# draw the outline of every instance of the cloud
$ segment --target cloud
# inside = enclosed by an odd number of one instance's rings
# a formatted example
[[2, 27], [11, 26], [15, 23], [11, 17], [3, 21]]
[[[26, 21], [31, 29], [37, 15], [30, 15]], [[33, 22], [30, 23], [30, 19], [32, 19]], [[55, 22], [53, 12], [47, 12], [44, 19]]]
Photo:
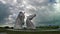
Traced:
[[[39, 24], [56, 24], [58, 22], [59, 23], [59, 20], [60, 20], [59, 18], [60, 16], [59, 14], [60, 12], [57, 7], [59, 7], [59, 5], [60, 3], [59, 2], [56, 5], [55, 0], [54, 1], [49, 1], [49, 0], [0, 0], [0, 8], [1, 10], [0, 10], [0, 22], [2, 23], [2, 22], [5, 23], [6, 25], [11, 25], [12, 24], [13, 26], [14, 22], [18, 14], [20, 11], [24, 11], [26, 13], [26, 16], [28, 14], [29, 15], [29, 14], [36, 14], [37, 16], [33, 19], [33, 23], [35, 23], [36, 25], [38, 24], [39, 25]], [[55, 20], [57, 20], [55, 21]], [[55, 22], [56, 22], [56, 23]]]
[[10, 13], [9, 12], [9, 7], [1, 2], [0, 3], [0, 23], [3, 23], [4, 22], [4, 18], [7, 18], [8, 17]]
[[[59, 17], [59, 16], [56, 17], [56, 15], [59, 15], [57, 14], [59, 10], [55, 10], [59, 8], [56, 8], [58, 3], [57, 4], [55, 3], [55, 0], [51, 2], [49, 2], [49, 0], [26, 0], [26, 1], [25, 0], [23, 4], [25, 5], [25, 10], [24, 10], [26, 13], [28, 13], [28, 14], [33, 14], [33, 13], [36, 13], [37, 15], [36, 18], [33, 20], [34, 21], [34, 23], [37, 23], [38, 24], [38, 21], [40, 23], [42, 22], [42, 24], [47, 24], [48, 25], [48, 24], [55, 24], [56, 22], [53, 21], [58, 20], [57, 23], [59, 20], [57, 17]], [[56, 4], [56, 5], [55, 5]], [[28, 8], [27, 8], [28, 7]], [[33, 7], [33, 8], [32, 8]], [[31, 9], [30, 9], [31, 8]], [[60, 13], [60, 12], [59, 13]]]

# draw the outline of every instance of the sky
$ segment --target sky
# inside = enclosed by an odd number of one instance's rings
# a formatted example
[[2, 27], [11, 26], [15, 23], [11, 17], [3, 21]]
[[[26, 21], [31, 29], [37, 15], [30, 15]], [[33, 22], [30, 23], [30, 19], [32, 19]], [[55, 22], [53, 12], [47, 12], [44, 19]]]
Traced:
[[60, 25], [60, 17], [59, 19], [60, 15], [60, 9], [59, 11], [60, 7], [59, 8], [60, 4], [60, 0], [0, 0], [0, 26], [14, 26], [16, 18], [17, 18], [17, 16], [21, 10], [22, 11], [25, 12], [26, 17], [31, 14], [36, 14], [37, 16], [31, 21], [36, 25], [34, 26], [39, 26], [52, 25]]

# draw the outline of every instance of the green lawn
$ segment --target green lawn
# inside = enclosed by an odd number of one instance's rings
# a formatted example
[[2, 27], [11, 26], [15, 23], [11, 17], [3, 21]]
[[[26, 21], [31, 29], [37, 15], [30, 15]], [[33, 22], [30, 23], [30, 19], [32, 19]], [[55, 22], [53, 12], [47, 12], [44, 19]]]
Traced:
[[21, 31], [17, 31], [5, 30], [4, 28], [0, 28], [0, 34], [2, 32], [3, 33], [4, 32], [8, 34], [60, 34], [60, 31], [45, 31], [33, 32], [27, 32]]

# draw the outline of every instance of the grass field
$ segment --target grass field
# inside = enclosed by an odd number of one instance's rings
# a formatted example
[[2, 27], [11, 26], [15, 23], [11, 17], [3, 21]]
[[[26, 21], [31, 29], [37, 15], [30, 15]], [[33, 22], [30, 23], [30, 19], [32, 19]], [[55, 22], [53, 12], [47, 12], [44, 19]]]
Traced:
[[9, 34], [60, 34], [60, 31], [42, 31], [36, 32], [38, 31], [34, 32], [30, 32], [26, 31], [28, 32], [24, 31], [15, 31], [7, 30], [3, 28], [0, 28], [0, 34], [2, 33]]

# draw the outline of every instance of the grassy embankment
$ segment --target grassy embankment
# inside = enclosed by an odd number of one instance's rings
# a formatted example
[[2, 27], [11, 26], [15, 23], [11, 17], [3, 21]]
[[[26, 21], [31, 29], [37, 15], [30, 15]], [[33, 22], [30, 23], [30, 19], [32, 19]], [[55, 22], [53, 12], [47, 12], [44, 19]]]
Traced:
[[[4, 28], [0, 28], [0, 34], [2, 32], [3, 33], [4, 32], [8, 34], [60, 34], [60, 31], [45, 31], [33, 32], [29, 32], [19, 31], [15, 31], [7, 30]], [[40, 30], [41, 30], [41, 29], [40, 28]]]

